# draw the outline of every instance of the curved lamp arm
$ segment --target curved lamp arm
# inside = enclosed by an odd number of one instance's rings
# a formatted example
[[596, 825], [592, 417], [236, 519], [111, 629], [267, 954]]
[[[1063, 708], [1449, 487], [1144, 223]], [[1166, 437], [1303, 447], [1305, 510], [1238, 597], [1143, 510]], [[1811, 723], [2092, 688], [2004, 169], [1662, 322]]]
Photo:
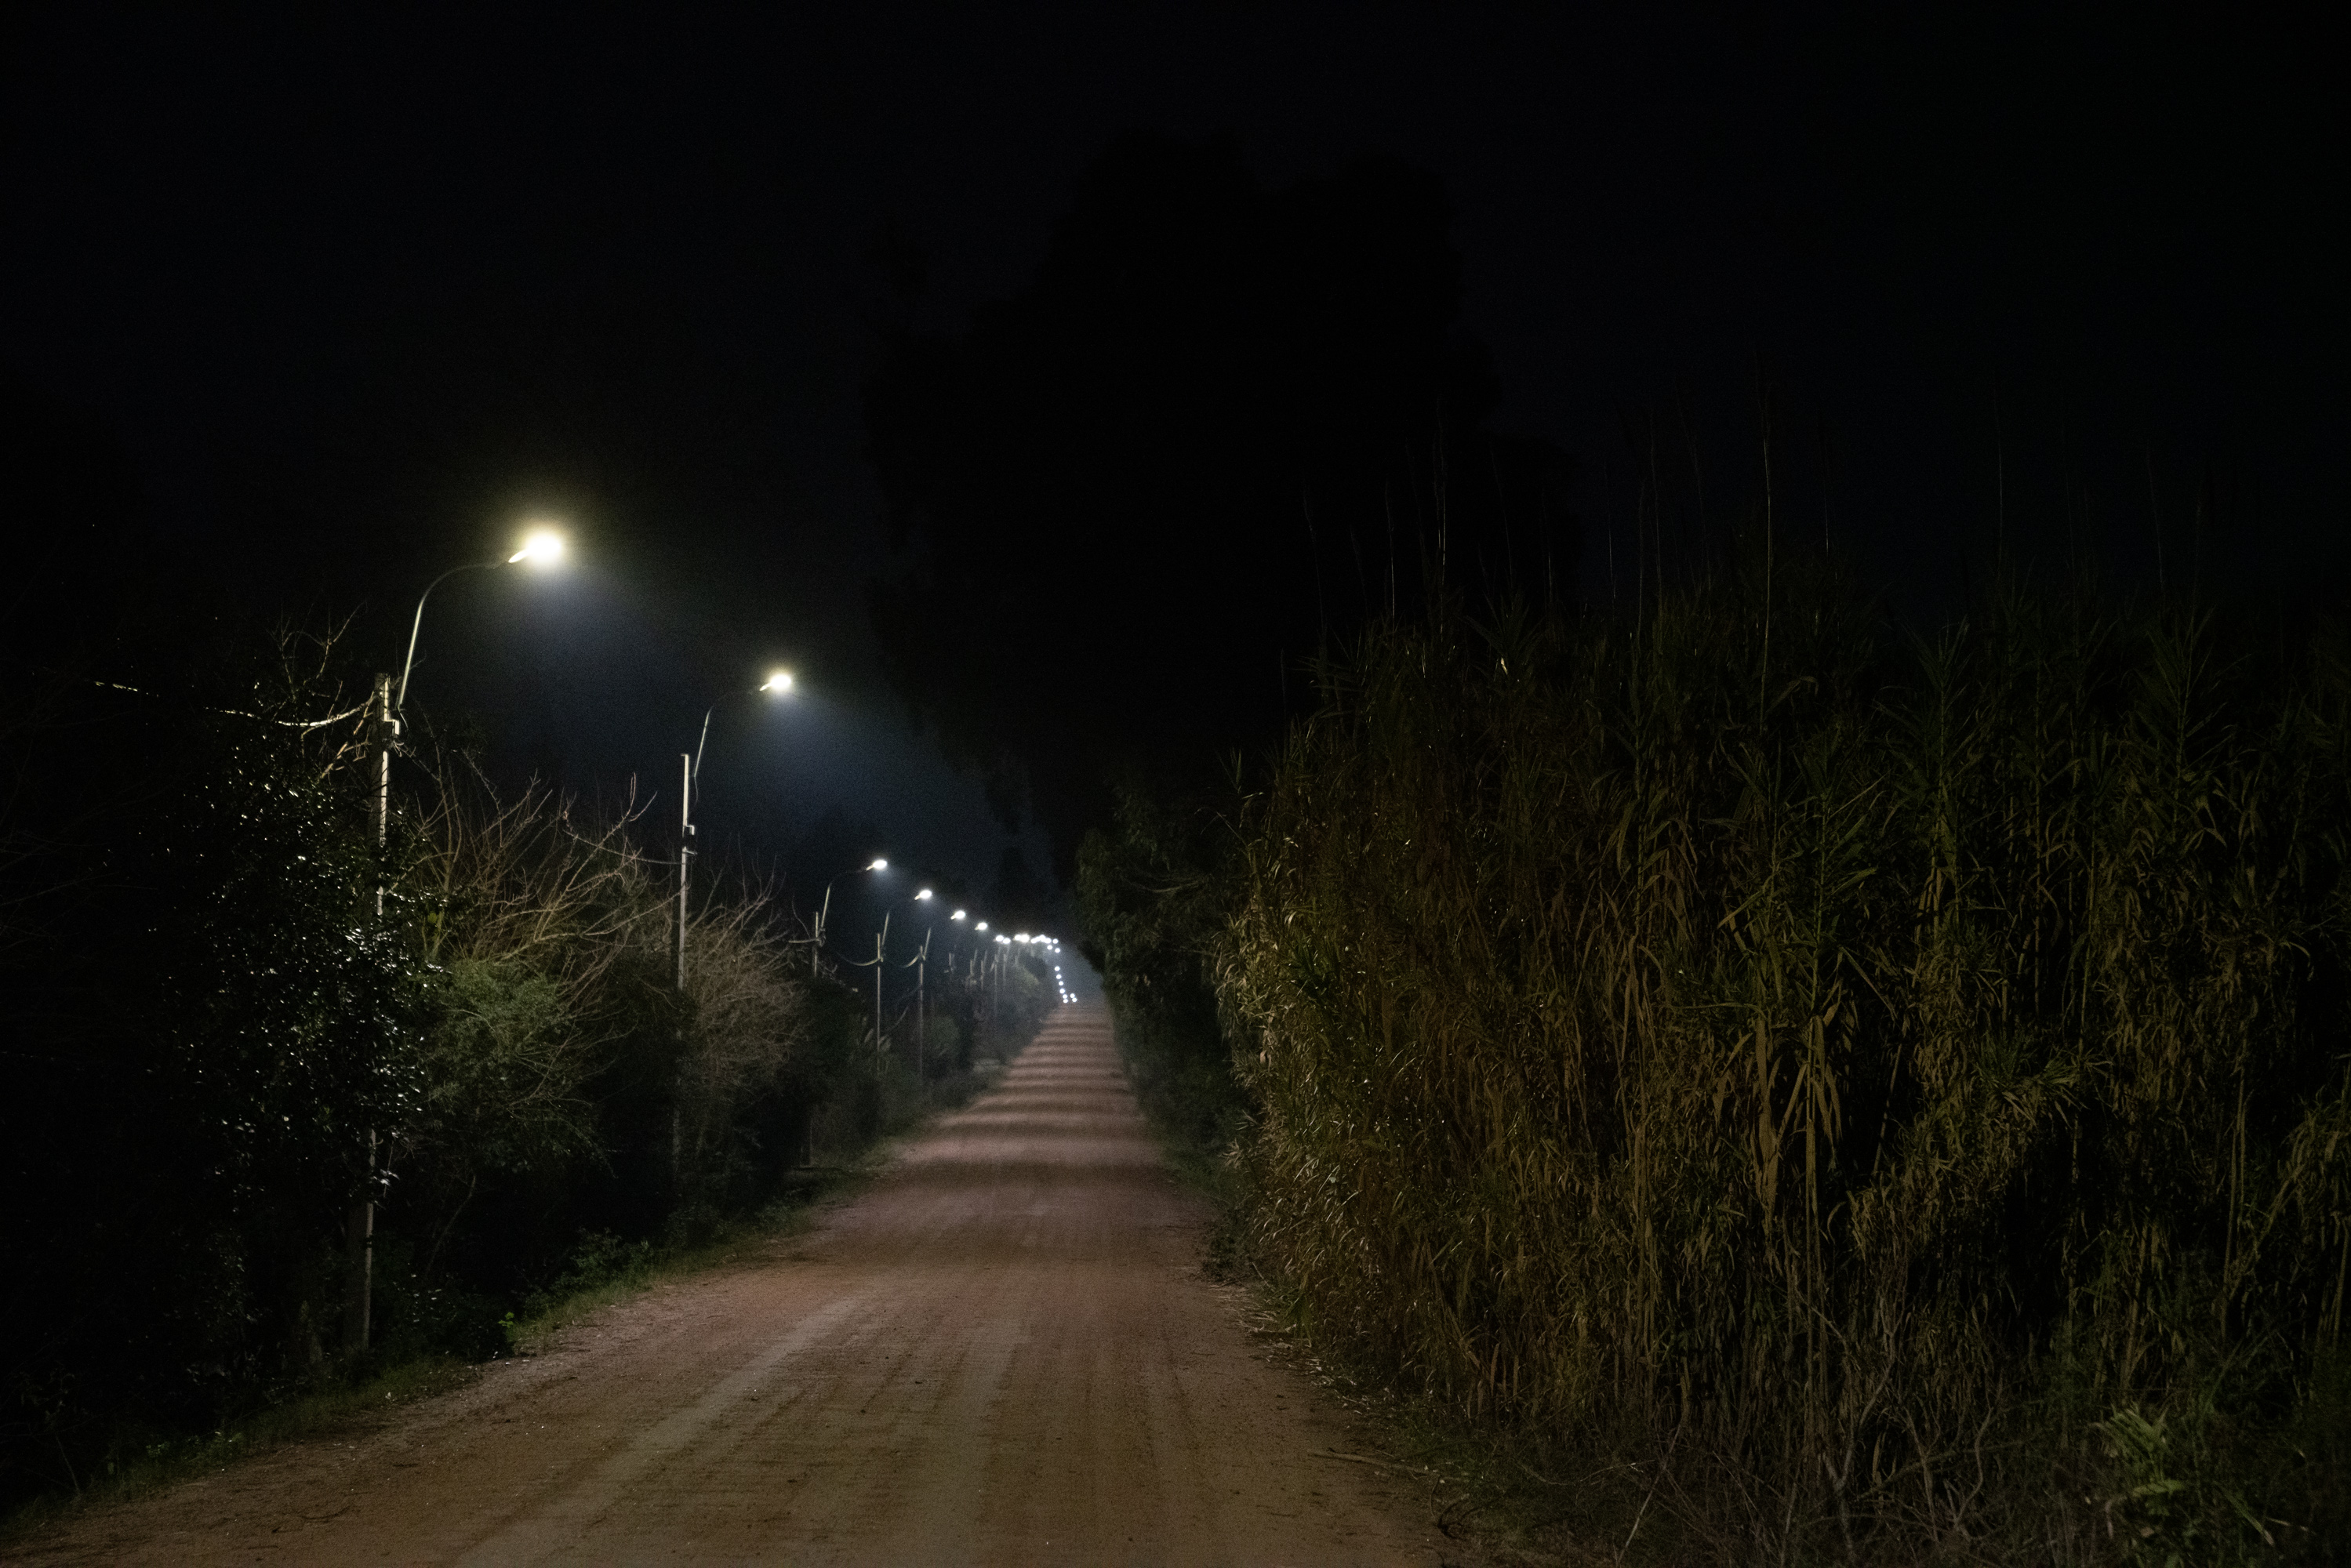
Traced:
[[823, 942], [823, 933], [829, 908], [831, 893], [834, 885], [844, 877], [889, 869], [886, 860], [878, 856], [873, 862], [865, 866], [837, 873], [825, 883], [822, 901], [812, 939], [820, 947]]
[[[782, 695], [793, 691], [793, 678], [788, 671], [778, 671], [759, 686], [744, 691], [729, 693], [721, 700], [747, 695]], [[699, 773], [706, 746], [708, 732], [716, 707], [715, 704], [706, 709], [695, 752], [690, 775], [690, 781], [698, 788]]]
[[526, 560], [547, 561], [559, 558], [565, 549], [560, 534], [546, 528], [536, 529], [513, 554], [501, 559], [461, 563], [433, 580], [420, 596], [412, 624], [412, 632], [393, 706], [396, 712], [404, 712], [404, 700], [425, 604], [432, 591], [450, 577], [468, 570], [488, 570]]
[[395, 713], [404, 713], [404, 697], [411, 673], [423, 612], [431, 592], [450, 577], [469, 570], [488, 570], [510, 563], [503, 559], [487, 561], [466, 562], [450, 569], [433, 580], [420, 596], [412, 625], [412, 632], [393, 706]]

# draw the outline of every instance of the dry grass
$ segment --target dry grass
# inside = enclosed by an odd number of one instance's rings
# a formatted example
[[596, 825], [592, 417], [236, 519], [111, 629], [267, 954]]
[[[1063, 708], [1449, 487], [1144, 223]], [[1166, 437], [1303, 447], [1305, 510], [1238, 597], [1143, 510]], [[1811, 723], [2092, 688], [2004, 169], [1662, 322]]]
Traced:
[[2289, 1551], [2344, 1517], [2332, 1388], [2351, 1237], [2351, 1082], [2344, 1070], [2347, 688], [2333, 643], [2286, 651], [2183, 604], [2125, 609], [2009, 586], [1932, 643], [1898, 650], [1870, 606], [1783, 559], [1776, 586], [1734, 571], [1623, 623], [1437, 616], [1426, 630], [1384, 630], [1324, 673], [1325, 706], [1295, 737], [1248, 827], [1247, 890], [1222, 976], [1243, 1076], [1263, 1109], [1242, 1154], [1259, 1202], [1253, 1244], [1309, 1332], [1417, 1396], [1571, 1457], [1641, 1467], [1641, 1490], [1683, 1546], [1731, 1561], [1879, 1556], [2206, 1559]]

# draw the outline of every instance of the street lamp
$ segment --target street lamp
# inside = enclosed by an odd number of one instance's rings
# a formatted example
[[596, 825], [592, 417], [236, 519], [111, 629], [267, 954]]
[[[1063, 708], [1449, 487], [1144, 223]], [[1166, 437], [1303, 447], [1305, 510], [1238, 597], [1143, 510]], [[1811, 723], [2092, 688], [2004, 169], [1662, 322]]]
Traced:
[[[892, 913], [885, 904], [883, 920], [876, 936], [875, 956], [872, 962], [874, 973], [874, 1020], [876, 1039], [876, 1054], [875, 1061], [878, 1084], [884, 1050], [883, 1018], [883, 975], [885, 965], [886, 937]], [[877, 861], [877, 867], [883, 863]]]
[[825, 942], [825, 927], [828, 915], [831, 893], [833, 886], [842, 876], [880, 872], [889, 869], [887, 860], [877, 856], [872, 862], [853, 871], [837, 873], [825, 883], [813, 933], [810, 940], [811, 947], [811, 974], [817, 973], [818, 959]]
[[[489, 570], [527, 561], [542, 567], [559, 559], [565, 548], [559, 532], [542, 525], [529, 531], [519, 549], [505, 559], [461, 563], [430, 581], [417, 601], [396, 695], [389, 674], [377, 674], [374, 692], [377, 787], [372, 806], [374, 838], [380, 850], [388, 838], [389, 767], [402, 727], [405, 698], [425, 604], [432, 591], [450, 577], [469, 570]], [[371, 1339], [373, 1207], [371, 1195], [354, 1206], [349, 1219], [344, 1337], [347, 1352], [364, 1352]], [[371, 1128], [368, 1134], [368, 1176], [371, 1193], [376, 1170], [377, 1134]], [[377, 918], [382, 915], [384, 891], [380, 883], [375, 898]]]
[[[961, 924], [968, 921], [968, 911], [957, 907], [949, 916], [951, 923]], [[953, 979], [954, 973], [953, 965], [956, 951], [952, 940], [946, 960], [946, 971], [949, 980]]]
[[[707, 706], [694, 753], [681, 755], [681, 810], [674, 934], [674, 988], [683, 1000], [686, 984], [685, 964], [690, 898], [690, 867], [696, 828], [693, 819], [694, 800], [711, 722], [717, 704]], [[790, 693], [793, 680], [788, 671], [777, 670], [757, 687], [727, 695], [782, 695]], [[674, 1185], [679, 1180], [681, 1145], [681, 1109], [674, 1100], [672, 1112], [671, 1175]], [[529, 544], [513, 559], [523, 559], [532, 552]]]
[[[876, 1041], [877, 1075], [885, 1055], [885, 1038], [883, 1029], [883, 981], [886, 966], [886, 940], [892, 912], [885, 904], [883, 922], [876, 936], [875, 956], [871, 962], [874, 971], [874, 1020]], [[918, 1083], [922, 1064], [921, 1031], [924, 1024], [925, 980], [931, 928], [926, 925], [922, 944], [908, 967], [918, 967], [917, 1017], [917, 1052]], [[924, 886], [912, 896], [917, 905], [930, 901], [935, 896], [932, 889]], [[887, 870], [887, 862], [878, 857], [867, 870]]]
[[[692, 755], [682, 754], [681, 826], [674, 948], [674, 985], [680, 995], [684, 993], [691, 841], [697, 832], [693, 819], [693, 800], [716, 703], [706, 708], [696, 747]], [[780, 696], [792, 692], [792, 677], [788, 671], [777, 670], [758, 686], [740, 695]]]
[[[506, 558], [460, 563], [431, 580], [420, 596], [412, 622], [412, 631], [395, 695], [389, 674], [379, 674], [376, 682], [378, 788], [373, 810], [375, 835], [380, 847], [387, 836], [389, 766], [404, 715], [404, 702], [421, 629], [422, 617], [431, 592], [450, 577], [471, 570], [490, 570], [528, 561], [534, 566], [549, 566], [560, 559], [566, 549], [560, 533], [542, 525], [527, 535], [520, 548]], [[378, 914], [381, 907], [381, 890], [378, 891]]]
[[[921, 1090], [925, 1081], [926, 1053], [926, 986], [927, 956], [933, 927], [926, 924], [923, 941], [913, 964], [917, 969], [916, 1040], [917, 1050], [917, 1088]], [[934, 898], [934, 891], [926, 887], [918, 891], [914, 896], [916, 903], [928, 902]], [[959, 912], [953, 918], [961, 917]]]

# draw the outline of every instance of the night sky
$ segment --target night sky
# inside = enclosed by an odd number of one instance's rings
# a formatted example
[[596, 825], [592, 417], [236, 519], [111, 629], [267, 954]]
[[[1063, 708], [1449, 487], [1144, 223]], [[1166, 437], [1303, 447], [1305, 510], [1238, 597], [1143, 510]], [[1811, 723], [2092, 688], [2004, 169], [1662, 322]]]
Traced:
[[[704, 831], [762, 864], [882, 852], [982, 888], [1009, 841], [1041, 870], [1050, 852], [1034, 824], [1011, 841], [971, 777], [941, 763], [883, 676], [866, 588], [893, 565], [862, 407], [892, 329], [952, 334], [1033, 276], [1082, 178], [1123, 132], [1228, 136], [1270, 191], [1382, 153], [1442, 180], [1462, 268], [1461, 329], [1491, 357], [1496, 432], [1549, 441], [1573, 461], [1580, 597], [1620, 592], [1635, 432], [1665, 417], [1727, 497], [1753, 489], [1760, 387], [1781, 436], [1782, 502], [1915, 612], [1931, 612], [2000, 537], [2025, 555], [2092, 548], [2124, 575], [2154, 571], [2158, 538], [2244, 592], [2305, 599], [2340, 587], [2351, 446], [2340, 53], [2217, 7], [2189, 22], [2128, 7], [2000, 18], [1984, 9], [1350, 5], [970, 7], [865, 5], [714, 16], [512, 9], [199, 18], [70, 5], [16, 16], [7, 43], [1, 350], [17, 450], [68, 430], [136, 497], [57, 559], [100, 599], [89, 563], [154, 537], [200, 550], [254, 607], [348, 613], [370, 662], [396, 661], [416, 591], [444, 567], [498, 551], [528, 514], [569, 523], [577, 566], [561, 580], [480, 573], [441, 589], [426, 621], [418, 704], [477, 717], [509, 756], [585, 792], [666, 791], [706, 705], [789, 663], [809, 695], [789, 709], [726, 697], [714, 726]], [[1072, 666], [1119, 659], [1120, 649], [1071, 645]]]

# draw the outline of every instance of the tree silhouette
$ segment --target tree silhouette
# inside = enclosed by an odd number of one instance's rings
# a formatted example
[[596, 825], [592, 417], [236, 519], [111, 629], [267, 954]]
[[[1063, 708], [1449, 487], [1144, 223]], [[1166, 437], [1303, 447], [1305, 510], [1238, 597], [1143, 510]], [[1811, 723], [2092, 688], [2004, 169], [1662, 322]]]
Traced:
[[872, 450], [904, 564], [872, 592], [874, 619], [894, 681], [957, 760], [988, 770], [993, 799], [1009, 824], [1031, 806], [1050, 831], [1063, 875], [1085, 825], [1107, 817], [1106, 764], [1204, 773], [1224, 749], [1264, 744], [1307, 694], [1296, 664], [1371, 617], [1419, 605], [1437, 570], [1477, 592], [1541, 587], [1541, 556], [1569, 561], [1562, 456], [1484, 432], [1496, 391], [1483, 351], [1457, 327], [1461, 286], [1445, 193], [1436, 178], [1381, 158], [1269, 193], [1252, 178], [1229, 138], [1189, 144], [1138, 134], [1119, 141], [1084, 180], [1034, 279], [1012, 297], [981, 309], [962, 337], [900, 333], [867, 399]]

